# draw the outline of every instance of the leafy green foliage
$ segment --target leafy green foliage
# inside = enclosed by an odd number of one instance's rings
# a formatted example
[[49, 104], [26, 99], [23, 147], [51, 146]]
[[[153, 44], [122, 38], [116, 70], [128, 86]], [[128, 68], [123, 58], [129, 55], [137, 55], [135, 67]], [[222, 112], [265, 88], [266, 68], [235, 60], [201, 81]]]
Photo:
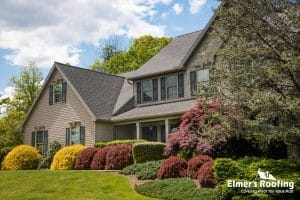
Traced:
[[13, 76], [10, 80], [10, 84], [15, 88], [15, 93], [13, 98], [10, 102], [9, 110], [10, 109], [15, 110], [19, 112], [27, 113], [35, 99], [40, 89], [43, 78], [42, 74], [32, 61], [28, 66], [23, 69], [18, 77]]
[[36, 148], [26, 145], [21, 145], [12, 149], [7, 155], [4, 159], [2, 163], [2, 169], [9, 170], [19, 170], [36, 169], [41, 159], [41, 156]]
[[[241, 194], [240, 189], [232, 188], [227, 187], [226, 184], [221, 181], [217, 187], [219, 195], [221, 199], [260, 199], [298, 199], [296, 198], [300, 193], [300, 186], [299, 188], [300, 180], [300, 160], [280, 160], [266, 159], [254, 157], [246, 157], [235, 161], [231, 159], [216, 159], [214, 169], [215, 170], [214, 174], [218, 181], [228, 179], [251, 181], [255, 179], [257, 171], [259, 168], [263, 171], [269, 171], [272, 175], [278, 179], [288, 181], [295, 181], [295, 188], [293, 194], [268, 194], [262, 195], [257, 196], [256, 194]], [[238, 170], [238, 174], [233, 171]], [[230, 173], [225, 171], [230, 171]]]
[[142, 163], [134, 164], [127, 167], [122, 170], [121, 173], [127, 175], [135, 175], [138, 179], [142, 180], [147, 179], [154, 179], [156, 178], [156, 174], [160, 166], [163, 161], [161, 160], [157, 160], [159, 161], [150, 161]]
[[242, 170], [241, 167], [238, 162], [231, 159], [225, 158], [219, 158], [214, 161], [214, 177], [219, 181], [224, 181], [229, 178], [240, 178], [242, 174]]
[[145, 142], [147, 141], [145, 140], [140, 139], [136, 140], [115, 140], [108, 142], [96, 142], [94, 145], [94, 147], [102, 147], [100, 148], [107, 146], [122, 144], [128, 144], [132, 145], [136, 143]]
[[46, 154], [44, 158], [43, 157], [40, 163], [39, 164], [38, 169], [49, 169], [53, 159], [54, 155], [58, 152], [61, 147], [61, 144], [56, 140], [51, 143], [50, 143], [48, 151], [47, 150]]
[[133, 154], [134, 162], [137, 163], [142, 163], [148, 161], [157, 160], [161, 160], [164, 158], [163, 155], [165, 145], [164, 143], [156, 142], [144, 142], [142, 143], [137, 143], [133, 144], [132, 148], [133, 150]]
[[[109, 58], [102, 61], [97, 60], [92, 64], [91, 68], [94, 70], [115, 74], [134, 70], [140, 67], [145, 63], [152, 57], [158, 53], [161, 49], [171, 42], [171, 38], [161, 37], [162, 38], [146, 35], [139, 38], [133, 40], [132, 44], [128, 50], [129, 51], [119, 52], [117, 51], [109, 56], [101, 56], [104, 58]], [[111, 49], [110, 47], [107, 52], [112, 52], [109, 50], [114, 50], [114, 44]], [[104, 48], [104, 52], [106, 51]], [[110, 46], [105, 46], [108, 47]]]
[[276, 139], [296, 146], [295, 137], [300, 137], [300, 65], [299, 32], [299, 24], [300, 14], [298, 5], [294, 4], [287, 0], [276, 0], [272, 1], [268, 0], [256, 1], [224, 0], [222, 5], [218, 10], [218, 17], [213, 27], [224, 42], [221, 49], [217, 52], [217, 60], [212, 70], [211, 79], [212, 86], [209, 90], [209, 93], [216, 98], [227, 104], [234, 105], [241, 120], [241, 124], [247, 131], [241, 134], [248, 134], [252, 137], [258, 138], [259, 144], [262, 149], [266, 148], [271, 139]]
[[147, 196], [155, 198], [173, 200], [180, 200], [184, 199], [195, 200], [204, 199], [209, 200], [213, 200], [217, 199], [217, 191], [212, 189], [207, 189], [203, 188], [197, 189], [193, 181], [183, 178], [170, 178], [172, 179], [158, 180], [141, 185], [136, 186], [136, 191], [141, 194]]

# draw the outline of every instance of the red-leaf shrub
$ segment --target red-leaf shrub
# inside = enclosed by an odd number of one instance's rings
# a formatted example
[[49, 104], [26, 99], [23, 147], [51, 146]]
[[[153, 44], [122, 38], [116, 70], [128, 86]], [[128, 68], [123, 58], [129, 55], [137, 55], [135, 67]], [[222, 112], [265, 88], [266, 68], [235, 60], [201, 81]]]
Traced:
[[188, 161], [187, 176], [194, 179], [197, 179], [198, 171], [201, 167], [201, 166], [207, 162], [212, 161], [214, 160], [210, 157], [206, 155], [198, 155], [200, 156], [195, 156]]
[[106, 162], [105, 169], [108, 170], [121, 170], [127, 166], [133, 164], [132, 148], [131, 145], [127, 144], [119, 144], [121, 145], [112, 146], [106, 155]]
[[82, 150], [76, 159], [75, 165], [75, 169], [86, 170], [91, 169], [91, 163], [95, 154], [99, 149], [99, 148], [90, 147], [86, 149]]
[[95, 155], [94, 155], [91, 165], [91, 169], [96, 170], [103, 170], [105, 169], [106, 161], [106, 156], [109, 151], [110, 151], [111, 147], [112, 146], [106, 146], [106, 147], [99, 149]]
[[166, 145], [164, 154], [165, 156], [176, 155], [187, 155], [191, 157], [194, 154], [203, 154], [210, 155], [213, 149], [214, 145], [219, 144], [226, 141], [226, 138], [229, 134], [229, 130], [228, 128], [233, 118], [232, 112], [230, 112], [223, 107], [220, 103], [212, 101], [213, 100], [198, 99], [195, 104], [193, 108], [182, 115], [181, 121], [179, 126], [176, 132], [169, 135], [168, 143]]
[[182, 177], [186, 176], [187, 164], [186, 160], [185, 159], [173, 156], [172, 156], [165, 160], [164, 160], [160, 167], [160, 168], [157, 173], [157, 177], [161, 179], [167, 178], [171, 178]]
[[201, 187], [214, 187], [215, 181], [213, 174], [213, 169], [214, 165], [213, 161], [209, 161], [205, 163], [204, 163], [200, 168], [198, 172], [198, 180]]

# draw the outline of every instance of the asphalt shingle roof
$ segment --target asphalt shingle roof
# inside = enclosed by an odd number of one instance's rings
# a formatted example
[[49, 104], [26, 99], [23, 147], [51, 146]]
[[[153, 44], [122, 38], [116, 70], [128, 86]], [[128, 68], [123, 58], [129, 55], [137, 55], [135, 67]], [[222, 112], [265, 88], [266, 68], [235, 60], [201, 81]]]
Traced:
[[184, 100], [186, 101], [181, 101], [169, 103], [160, 104], [148, 106], [137, 107], [125, 112], [111, 118], [112, 121], [123, 121], [139, 119], [146, 118], [165, 116], [177, 114], [181, 114], [192, 108], [194, 106], [195, 100]]
[[73, 86], [76, 91], [88, 107], [93, 114], [97, 119], [109, 119], [112, 115], [122, 87], [126, 78], [107, 74], [77, 67], [75, 67], [55, 62], [57, 68], [61, 71], [70, 82]]
[[175, 38], [172, 42], [162, 49], [159, 53], [154, 56], [139, 69], [127, 75], [129, 79], [135, 79], [140, 78], [144, 76], [149, 76], [165, 72], [177, 70], [183, 67], [184, 61], [186, 57], [190, 52], [198, 37], [201, 35], [201, 31], [194, 32], [179, 36]]

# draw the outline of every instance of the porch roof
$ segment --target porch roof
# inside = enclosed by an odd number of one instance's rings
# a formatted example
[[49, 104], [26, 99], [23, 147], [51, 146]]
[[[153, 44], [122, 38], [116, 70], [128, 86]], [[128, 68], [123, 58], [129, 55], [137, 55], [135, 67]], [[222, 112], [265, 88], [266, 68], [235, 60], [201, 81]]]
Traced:
[[181, 101], [169, 103], [159, 104], [156, 105], [146, 106], [137, 107], [121, 114], [112, 117], [111, 120], [115, 122], [124, 121], [136, 120], [143, 119], [160, 117], [176, 115], [180, 115], [185, 112], [192, 108], [194, 105], [195, 100], [184, 100], [186, 101]]

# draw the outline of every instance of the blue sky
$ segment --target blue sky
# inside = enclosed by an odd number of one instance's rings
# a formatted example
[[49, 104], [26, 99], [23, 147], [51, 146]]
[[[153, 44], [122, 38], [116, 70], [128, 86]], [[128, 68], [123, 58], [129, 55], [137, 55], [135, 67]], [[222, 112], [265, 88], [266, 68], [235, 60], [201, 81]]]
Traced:
[[54, 61], [66, 62], [83, 67], [88, 67], [97, 57], [97, 47], [100, 42], [112, 36], [117, 35], [125, 47], [130, 43], [131, 39], [142, 35], [149, 34], [156, 36], [169, 36], [173, 37], [202, 29], [206, 24], [213, 14], [213, 10], [218, 7], [219, 3], [217, 0], [115, 0], [108, 1], [106, 0], [51, 0], [46, 1], [26, 0], [13, 1], [7, 0], [2, 0], [0, 10], [0, 93], [2, 97], [12, 96], [13, 88], [8, 85], [10, 76], [18, 76], [19, 72], [32, 60], [40, 68], [45, 78]]

